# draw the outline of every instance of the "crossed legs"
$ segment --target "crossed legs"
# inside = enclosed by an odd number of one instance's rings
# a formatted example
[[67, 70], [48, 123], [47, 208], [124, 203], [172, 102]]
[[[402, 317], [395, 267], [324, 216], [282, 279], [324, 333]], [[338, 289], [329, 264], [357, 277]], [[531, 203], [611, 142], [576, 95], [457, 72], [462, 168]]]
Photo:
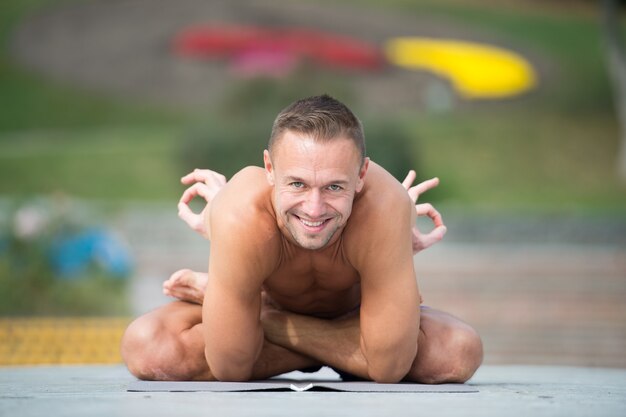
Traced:
[[[129, 325], [122, 339], [121, 350], [122, 356], [130, 372], [138, 378], [146, 380], [215, 380], [207, 364], [204, 354], [204, 341], [201, 326], [202, 306], [184, 301], [175, 301], [138, 318]], [[294, 370], [319, 365], [315, 360], [266, 341], [261, 354], [254, 368], [252, 379], [263, 379]]]
[[[215, 380], [204, 358], [204, 343], [201, 326], [202, 305], [181, 301], [175, 301], [140, 317], [130, 324], [123, 337], [121, 351], [130, 372], [140, 379], [155, 380]], [[348, 365], [360, 347], [353, 336], [359, 332], [359, 316], [336, 320], [325, 320], [271, 310], [262, 317], [267, 339], [253, 371], [253, 379], [262, 379], [290, 371], [325, 364], [364, 377], [368, 375], [359, 375], [358, 367]], [[476, 332], [469, 326], [453, 316], [434, 309], [422, 307], [417, 356], [405, 380], [424, 383], [463, 382], [471, 377], [482, 361], [482, 343]]]

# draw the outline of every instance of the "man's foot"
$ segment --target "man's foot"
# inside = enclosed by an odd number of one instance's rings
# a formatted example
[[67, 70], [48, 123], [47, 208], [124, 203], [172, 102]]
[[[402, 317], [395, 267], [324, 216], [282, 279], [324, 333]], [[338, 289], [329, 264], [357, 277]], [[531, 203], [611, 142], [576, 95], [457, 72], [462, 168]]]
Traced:
[[187, 269], [182, 269], [172, 274], [170, 278], [163, 283], [163, 294], [176, 298], [182, 301], [185, 301], [197, 304], [202, 304], [208, 280], [208, 274], [206, 273], [197, 272]]

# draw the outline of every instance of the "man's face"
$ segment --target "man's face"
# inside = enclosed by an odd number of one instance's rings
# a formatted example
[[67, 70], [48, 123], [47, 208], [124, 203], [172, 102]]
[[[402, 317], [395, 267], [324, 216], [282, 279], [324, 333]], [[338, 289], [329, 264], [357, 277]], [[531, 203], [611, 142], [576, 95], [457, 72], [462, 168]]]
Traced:
[[274, 186], [273, 201], [280, 228], [286, 230], [296, 243], [305, 249], [316, 250], [322, 248], [339, 236], [351, 213], [355, 194], [362, 189], [368, 161], [361, 166], [360, 155], [355, 144], [349, 139], [342, 139], [325, 142], [316, 142], [313, 138], [294, 132], [286, 131], [280, 139], [276, 142], [271, 159], [267, 150], [264, 154], [265, 166], [269, 183]]

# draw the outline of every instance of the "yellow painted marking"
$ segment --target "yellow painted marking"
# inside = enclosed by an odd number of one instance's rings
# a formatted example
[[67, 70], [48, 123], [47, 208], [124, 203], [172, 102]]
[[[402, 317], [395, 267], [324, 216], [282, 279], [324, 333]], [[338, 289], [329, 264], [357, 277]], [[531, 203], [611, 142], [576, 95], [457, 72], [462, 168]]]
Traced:
[[122, 361], [119, 349], [122, 335], [130, 320], [126, 318], [0, 318], [0, 366], [13, 365], [60, 364], [107, 364], [118, 363]]
[[462, 41], [411, 37], [391, 38], [385, 45], [385, 52], [389, 61], [396, 65], [410, 69], [429, 71], [450, 81], [455, 89], [461, 96], [471, 99], [502, 98], [518, 95], [535, 87], [537, 83], [537, 76], [531, 64], [521, 56], [509, 50], [487, 45]]

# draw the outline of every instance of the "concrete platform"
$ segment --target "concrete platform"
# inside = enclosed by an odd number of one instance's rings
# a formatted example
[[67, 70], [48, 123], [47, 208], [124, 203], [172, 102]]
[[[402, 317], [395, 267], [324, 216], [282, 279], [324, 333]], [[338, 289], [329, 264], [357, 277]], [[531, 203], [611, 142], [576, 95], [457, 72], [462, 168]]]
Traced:
[[187, 416], [322, 416], [329, 415], [346, 416], [417, 415], [440, 416], [472, 415], [489, 416], [587, 416], [591, 415], [622, 416], [626, 414], [626, 370], [620, 369], [542, 366], [483, 366], [469, 383], [479, 389], [478, 393], [449, 394], [431, 393], [397, 394], [391, 393], [277, 392], [243, 393], [187, 392], [145, 393], [126, 392], [126, 386], [134, 379], [123, 366], [14, 367], [0, 368], [0, 416], [166, 416], [176, 415]]

